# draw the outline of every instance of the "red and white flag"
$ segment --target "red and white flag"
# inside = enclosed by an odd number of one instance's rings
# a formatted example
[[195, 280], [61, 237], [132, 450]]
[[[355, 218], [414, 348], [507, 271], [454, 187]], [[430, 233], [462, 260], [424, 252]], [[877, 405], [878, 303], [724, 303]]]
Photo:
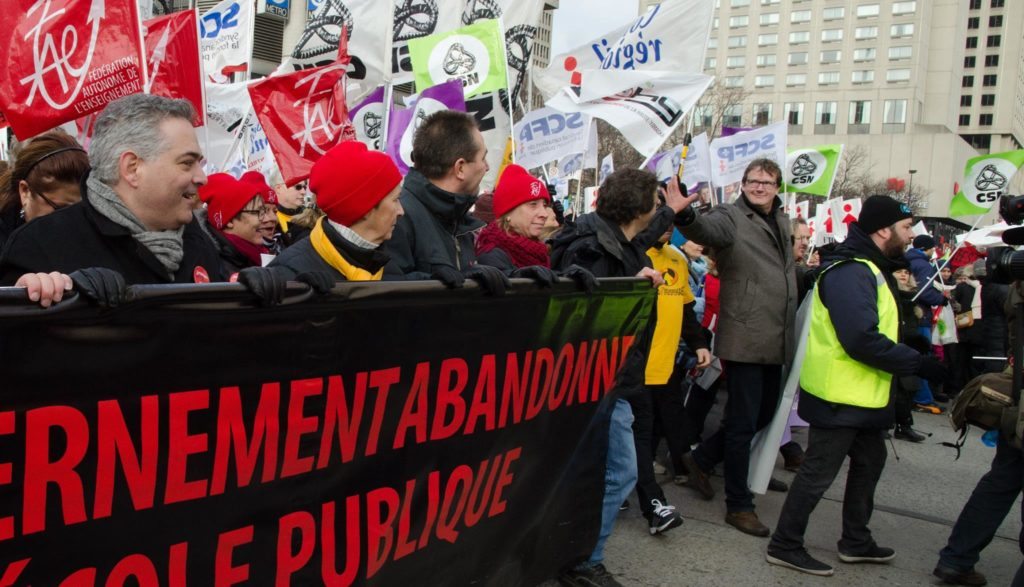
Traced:
[[146, 75], [146, 66], [136, 0], [14, 0], [5, 3], [5, 25], [0, 31], [0, 81], [0, 106], [16, 135], [25, 138], [41, 133], [61, 124], [103, 109], [107, 103], [125, 95], [143, 92]]
[[349, 59], [340, 59], [333, 64], [268, 78], [249, 87], [249, 92], [255, 112], [263, 128], [284, 180], [289, 185], [308, 177], [312, 166], [330, 148], [343, 141], [356, 139], [355, 130], [348, 116], [345, 91], [345, 72]]
[[172, 98], [182, 98], [191, 102], [197, 114], [194, 126], [202, 126], [204, 122], [203, 74], [199, 44], [197, 14], [194, 9], [148, 20], [143, 23], [149, 77], [147, 81], [146, 93]]

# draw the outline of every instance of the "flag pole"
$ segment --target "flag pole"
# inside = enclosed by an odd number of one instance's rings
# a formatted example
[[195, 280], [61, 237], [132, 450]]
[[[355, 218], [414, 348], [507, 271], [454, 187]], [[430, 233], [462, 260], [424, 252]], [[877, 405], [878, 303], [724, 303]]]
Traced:
[[383, 100], [384, 112], [382, 127], [382, 135], [383, 139], [381, 143], [382, 150], [386, 151], [387, 149], [388, 136], [390, 120], [390, 115], [392, 110], [393, 94], [393, 84], [391, 79], [387, 79], [385, 82], [385, 88]]
[[[577, 215], [584, 213], [585, 206], [580, 205], [582, 188], [582, 181], [583, 165], [586, 161], [590, 149], [589, 138], [586, 145], [584, 148], [581, 166], [579, 173], [579, 178], [577, 182], [577, 187], [574, 205], [574, 209], [578, 206], [580, 206], [578, 214]], [[594, 123], [592, 117], [588, 124], [587, 136], [589, 137]]]
[[[505, 61], [506, 101], [509, 109], [510, 129], [509, 139], [511, 143], [511, 160], [514, 165], [516, 161], [515, 156], [516, 152], [513, 128], [515, 123], [514, 112], [514, 106], [512, 97], [513, 87], [510, 82], [507, 46], [505, 39], [503, 20], [499, 17], [497, 20], [501, 39], [501, 45], [503, 57]], [[529, 63], [527, 63], [527, 68], [529, 67]]]

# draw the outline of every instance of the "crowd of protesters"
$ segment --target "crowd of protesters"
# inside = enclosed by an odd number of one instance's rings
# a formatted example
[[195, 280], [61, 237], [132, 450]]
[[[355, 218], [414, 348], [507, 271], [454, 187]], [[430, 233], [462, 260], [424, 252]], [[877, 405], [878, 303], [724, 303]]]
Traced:
[[[845, 242], [813, 251], [807, 223], [787, 217], [778, 195], [783, 173], [773, 160], [756, 160], [745, 170], [737, 201], [697, 212], [695, 200], [675, 179], [661, 185], [650, 172], [627, 169], [611, 173], [600, 187], [595, 212], [567, 219], [544, 183], [516, 164], [507, 166], [492, 193], [477, 199], [488, 166], [483, 138], [471, 115], [450, 111], [434, 113], [417, 128], [412, 154], [415, 165], [403, 178], [390, 158], [357, 142], [340, 143], [313, 165], [308, 180], [289, 186], [278, 176], [206, 174], [188, 102], [138, 94], [112, 102], [97, 119], [88, 154], [72, 137], [55, 130], [22, 143], [0, 183], [0, 285], [26, 287], [29, 299], [48, 308], [72, 289], [104, 307], [124, 302], [128, 284], [240, 282], [266, 306], [279, 302], [288, 281], [299, 281], [325, 295], [340, 281], [436, 280], [453, 289], [472, 279], [487, 295], [503, 295], [513, 278], [526, 278], [546, 287], [563, 278], [592, 293], [602, 277], [640, 277], [658, 289], [656, 310], [622, 365], [607, 405], [608, 441], [603, 499], [599, 537], [589, 558], [566, 569], [560, 580], [567, 585], [618, 585], [602, 561], [605, 542], [633, 490], [653, 536], [682, 526], [684, 517], [667, 499], [655, 476], [661, 469], [708, 500], [716, 496], [710, 473], [723, 462], [727, 523], [744, 533], [769, 539], [767, 562], [822, 576], [834, 569], [809, 555], [802, 544], [809, 516], [848, 456], [851, 462], [838, 558], [846, 563], [889, 562], [895, 550], [876, 543], [868, 527], [875, 488], [885, 463], [885, 436], [919, 443], [926, 436], [913, 429], [913, 410], [937, 413], [976, 375], [1003, 369], [1008, 352], [1005, 305], [1010, 289], [986, 279], [984, 259], [941, 268], [932, 236], [910, 237], [911, 211], [889, 197], [871, 196]], [[798, 472], [774, 532], [758, 517], [748, 481], [752, 438], [776, 416], [786, 365], [792, 363], [797, 345], [796, 314], [801, 301], [813, 306], [807, 357], [801, 375], [801, 392], [780, 447], [786, 469]], [[934, 574], [953, 584], [984, 585], [984, 577], [972, 567], [985, 541], [968, 554], [944, 556]], [[711, 435], [702, 434], [718, 390], [725, 390], [724, 421]], [[789, 439], [789, 425], [810, 427], [807, 448]], [[669, 452], [664, 465], [657, 461], [662, 438]], [[786, 492], [786, 485], [773, 479], [768, 488]]]

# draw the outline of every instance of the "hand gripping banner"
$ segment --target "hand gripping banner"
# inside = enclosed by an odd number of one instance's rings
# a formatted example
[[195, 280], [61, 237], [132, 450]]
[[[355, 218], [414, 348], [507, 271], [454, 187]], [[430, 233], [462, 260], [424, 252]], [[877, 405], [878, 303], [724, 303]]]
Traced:
[[314, 297], [295, 283], [281, 306], [260, 310], [239, 284], [132, 287], [134, 301], [107, 312], [74, 300], [48, 310], [0, 305], [0, 349], [5, 358], [0, 419], [0, 576], [13, 585], [388, 585], [536, 585], [590, 555], [599, 531], [612, 382], [618, 366], [650, 315], [655, 290], [637, 280], [610, 280], [589, 296], [564, 283], [545, 290], [516, 280], [514, 296], [486, 297], [474, 286], [449, 291], [435, 282], [339, 283], [332, 295]]

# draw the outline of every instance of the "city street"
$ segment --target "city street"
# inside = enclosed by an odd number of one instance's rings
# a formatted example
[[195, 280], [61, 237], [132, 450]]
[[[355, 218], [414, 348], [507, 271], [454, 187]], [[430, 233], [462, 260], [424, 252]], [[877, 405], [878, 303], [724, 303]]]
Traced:
[[[633, 495], [631, 509], [621, 514], [607, 548], [605, 565], [625, 585], [664, 586], [811, 585], [934, 585], [940, 582], [930, 575], [955, 520], [979, 478], [987, 471], [995, 449], [982, 445], [979, 430], [972, 430], [957, 462], [954, 450], [938, 443], [956, 440], [946, 417], [914, 413], [917, 429], [933, 435], [920, 445], [895, 440], [896, 459], [890, 444], [887, 464], [878, 488], [872, 527], [877, 543], [897, 549], [897, 559], [890, 565], [848, 565], [839, 562], [834, 548], [840, 535], [842, 498], [846, 468], [812, 516], [806, 543], [812, 555], [836, 567], [835, 576], [821, 578], [766, 564], [764, 555], [767, 539], [746, 536], [724, 523], [725, 508], [720, 470], [711, 480], [718, 493], [712, 502], [704, 502], [690, 489], [674, 485], [668, 475], [661, 476], [668, 499], [686, 517], [685, 525], [656, 538], [649, 536], [646, 522], [640, 515]], [[994, 587], [1009, 584], [1022, 557], [1016, 541], [1022, 525], [1019, 500], [976, 566]], [[755, 498], [762, 522], [773, 528], [786, 494], [771, 493]], [[776, 477], [790, 483], [795, 474], [782, 470], [780, 457]], [[807, 438], [796, 436], [802, 444]]]

